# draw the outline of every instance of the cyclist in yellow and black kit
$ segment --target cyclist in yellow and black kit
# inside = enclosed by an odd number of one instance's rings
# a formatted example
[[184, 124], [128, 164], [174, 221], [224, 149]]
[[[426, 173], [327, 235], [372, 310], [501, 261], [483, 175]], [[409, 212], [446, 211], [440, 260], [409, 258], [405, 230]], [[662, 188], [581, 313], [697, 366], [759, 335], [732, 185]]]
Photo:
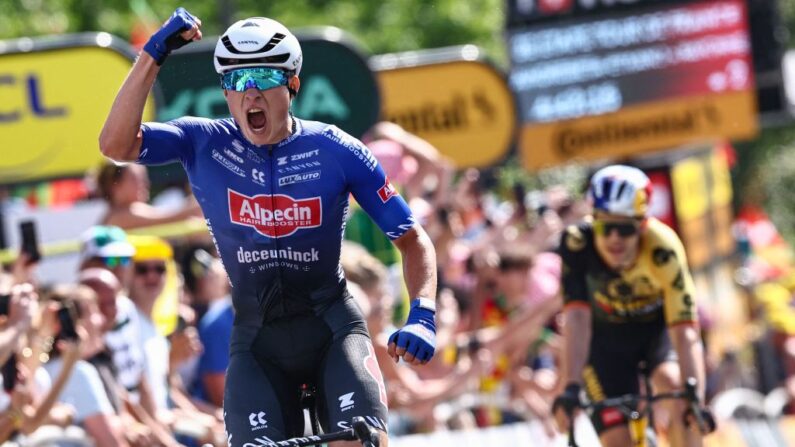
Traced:
[[[653, 391], [659, 393], [681, 389], [682, 377], [695, 377], [699, 385], [699, 397], [703, 399], [704, 365], [695, 302], [695, 291], [682, 244], [673, 230], [655, 218], [646, 216], [652, 187], [648, 178], [640, 169], [614, 164], [600, 170], [593, 176], [588, 193], [594, 209], [593, 218], [568, 228], [561, 239], [559, 250], [562, 260], [562, 289], [564, 297], [564, 368], [562, 378], [565, 389], [555, 402], [556, 416], [562, 431], [569, 426], [561, 406], [580, 404], [582, 387], [592, 402], [639, 392], [639, 363], [644, 362], [650, 373]], [[608, 409], [590, 416], [604, 447], [632, 445], [626, 419], [618, 410]], [[672, 446], [701, 446], [701, 434], [687, 429], [684, 421], [685, 402], [667, 400], [670, 416], [668, 435]]]

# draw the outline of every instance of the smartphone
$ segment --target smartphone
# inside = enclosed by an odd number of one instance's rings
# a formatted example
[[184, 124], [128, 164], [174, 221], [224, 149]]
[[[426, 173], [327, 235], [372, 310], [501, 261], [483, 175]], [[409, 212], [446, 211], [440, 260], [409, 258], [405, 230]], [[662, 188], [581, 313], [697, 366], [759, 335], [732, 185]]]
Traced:
[[14, 388], [16, 384], [17, 378], [17, 363], [16, 356], [17, 355], [13, 354], [8, 360], [2, 367], [2, 371], [3, 389], [7, 392], [5, 393], [10, 393]]
[[11, 295], [7, 294], [0, 294], [0, 315], [4, 315], [4, 316], [9, 314], [9, 309], [11, 297]]
[[41, 259], [35, 222], [36, 221], [30, 220], [21, 221], [19, 225], [20, 229], [22, 242], [20, 251], [27, 254], [30, 262], [32, 263], [37, 262]]
[[65, 340], [74, 340], [78, 338], [75, 326], [75, 312], [73, 311], [71, 306], [63, 305], [58, 311], [57, 315], [61, 328], [58, 337]]

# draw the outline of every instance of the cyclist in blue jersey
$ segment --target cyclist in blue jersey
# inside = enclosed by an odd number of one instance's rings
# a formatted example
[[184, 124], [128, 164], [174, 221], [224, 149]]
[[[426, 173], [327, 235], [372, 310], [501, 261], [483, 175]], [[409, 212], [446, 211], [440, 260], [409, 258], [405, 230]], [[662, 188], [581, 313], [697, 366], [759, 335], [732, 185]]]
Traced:
[[299, 384], [312, 382], [319, 390], [321, 423], [326, 431], [346, 428], [353, 416], [362, 416], [380, 431], [383, 446], [387, 446], [387, 402], [383, 381], [362, 315], [348, 292], [339, 259], [350, 193], [402, 252], [406, 286], [413, 299], [406, 325], [390, 337], [389, 353], [394, 359], [422, 365], [432, 357], [435, 345], [435, 251], [425, 231], [417, 224], [404, 200], [390, 184], [377, 160], [361, 142], [332, 125], [298, 119], [290, 113], [290, 103], [299, 90], [302, 55], [298, 40], [280, 23], [260, 16], [236, 22], [222, 35], [216, 46], [214, 61], [232, 118], [215, 120], [187, 116], [165, 123], [141, 123], [144, 105], [159, 69], [171, 51], [201, 37], [201, 21], [180, 7], [150, 39], [122, 85], [99, 137], [101, 153], [114, 160], [156, 165], [179, 160], [185, 169], [231, 282], [235, 318], [224, 397], [225, 421], [231, 447], [254, 446], [302, 434], [303, 418], [299, 404]]

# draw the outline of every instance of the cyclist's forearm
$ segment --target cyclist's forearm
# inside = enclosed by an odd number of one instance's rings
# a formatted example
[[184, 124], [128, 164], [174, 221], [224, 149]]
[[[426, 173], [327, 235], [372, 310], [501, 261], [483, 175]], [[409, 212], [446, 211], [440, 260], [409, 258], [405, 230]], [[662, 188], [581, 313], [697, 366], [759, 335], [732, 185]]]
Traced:
[[402, 256], [403, 271], [407, 289], [411, 298], [422, 297], [435, 300], [437, 285], [435, 248], [427, 234], [420, 226], [416, 226], [394, 242]]
[[682, 324], [670, 328], [669, 331], [673, 345], [677, 354], [683, 381], [690, 377], [696, 378], [698, 386], [698, 395], [702, 402], [704, 398], [705, 372], [704, 357], [703, 346], [700, 339], [698, 326], [694, 324]]
[[586, 363], [589, 351], [591, 336], [591, 310], [583, 306], [570, 306], [564, 310], [565, 323], [563, 327], [564, 353], [564, 373], [562, 377], [564, 379], [561, 385], [565, 385], [569, 383], [581, 383], [582, 379], [582, 373]]
[[142, 52], [140, 56], [129, 73], [115, 99], [100, 135], [100, 150], [106, 156], [118, 161], [133, 161], [137, 158], [140, 145], [140, 128], [144, 109], [148, 95], [155, 81], [159, 67], [148, 53]]

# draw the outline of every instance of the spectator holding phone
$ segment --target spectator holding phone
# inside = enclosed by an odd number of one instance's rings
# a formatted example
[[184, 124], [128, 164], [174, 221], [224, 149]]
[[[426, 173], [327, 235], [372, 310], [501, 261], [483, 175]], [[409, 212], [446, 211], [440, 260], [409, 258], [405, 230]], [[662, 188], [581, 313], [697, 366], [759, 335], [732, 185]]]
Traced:
[[[98, 446], [127, 446], [121, 434], [121, 424], [111, 404], [96, 368], [88, 362], [78, 358], [87, 354], [93, 355], [102, 342], [100, 329], [104, 323], [104, 318], [98, 309], [96, 294], [89, 287], [70, 285], [55, 286], [49, 300], [58, 304], [57, 328], [49, 360], [44, 366], [52, 378], [56, 378], [62, 370], [74, 366], [72, 372], [59, 398], [60, 401], [72, 405], [75, 410], [74, 422], [82, 427]], [[72, 345], [81, 346], [77, 351]], [[69, 351], [69, 356], [64, 355]]]

